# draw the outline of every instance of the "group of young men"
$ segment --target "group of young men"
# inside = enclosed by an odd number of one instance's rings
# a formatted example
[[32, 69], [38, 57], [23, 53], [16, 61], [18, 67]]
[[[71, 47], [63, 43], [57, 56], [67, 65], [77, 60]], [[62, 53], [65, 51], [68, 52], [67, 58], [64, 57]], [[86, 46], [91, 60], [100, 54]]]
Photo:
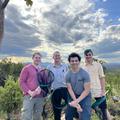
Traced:
[[[61, 113], [62, 109], [60, 109], [55, 106], [56, 104], [60, 105], [62, 100], [63, 99], [68, 102], [65, 114], [65, 120], [73, 120], [73, 118], [76, 112], [78, 113], [79, 119], [80, 120], [90, 120], [91, 118], [91, 95], [96, 100], [101, 99], [101, 97], [105, 96], [105, 77], [102, 66], [100, 63], [94, 61], [93, 58], [93, 53], [91, 49], [88, 49], [84, 51], [85, 61], [85, 65], [82, 67], [80, 66], [81, 58], [78, 53], [71, 53], [68, 57], [69, 67], [61, 62], [61, 56], [59, 51], [55, 51], [53, 54], [53, 63], [48, 66], [47, 69], [51, 70], [53, 73], [55, 78], [52, 84], [51, 89], [53, 91], [57, 90], [56, 94], [54, 94], [54, 99], [51, 100], [53, 108], [54, 116], [54, 120], [61, 120]], [[41, 60], [41, 54], [39, 53], [34, 53], [32, 57], [33, 63], [25, 66], [22, 70], [21, 72], [19, 81], [20, 87], [23, 92], [24, 96], [23, 101], [23, 105], [21, 119], [24, 120], [40, 120], [41, 118], [42, 108], [43, 110], [44, 97], [42, 96], [43, 92], [39, 85], [38, 85], [36, 72], [42, 70], [40, 69], [44, 69], [40, 66]], [[106, 100], [105, 100], [98, 106], [101, 110], [103, 118], [103, 120], [109, 120], [108, 116], [107, 115], [107, 107]]]

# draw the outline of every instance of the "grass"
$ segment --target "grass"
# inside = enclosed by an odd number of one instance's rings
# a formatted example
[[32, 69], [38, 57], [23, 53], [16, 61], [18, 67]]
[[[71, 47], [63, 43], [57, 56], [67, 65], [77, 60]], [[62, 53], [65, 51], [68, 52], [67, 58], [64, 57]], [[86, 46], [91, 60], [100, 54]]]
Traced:
[[0, 120], [5, 120], [6, 119], [6, 115], [2, 110], [0, 113]]

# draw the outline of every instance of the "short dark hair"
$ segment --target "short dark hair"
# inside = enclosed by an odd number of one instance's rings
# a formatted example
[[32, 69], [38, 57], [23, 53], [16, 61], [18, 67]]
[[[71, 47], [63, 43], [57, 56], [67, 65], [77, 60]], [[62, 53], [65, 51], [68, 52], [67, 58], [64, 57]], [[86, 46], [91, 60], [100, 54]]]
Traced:
[[34, 52], [36, 53], [33, 53], [32, 57], [33, 59], [35, 55], [37, 55], [41, 56], [42, 55], [38, 52]]
[[80, 63], [81, 59], [81, 56], [78, 54], [74, 52], [72, 53], [68, 56], [68, 60], [70, 63], [70, 59], [76, 57], [77, 57]]
[[84, 55], [87, 55], [89, 52], [92, 53], [93, 56], [93, 51], [91, 49], [87, 49], [84, 51]]

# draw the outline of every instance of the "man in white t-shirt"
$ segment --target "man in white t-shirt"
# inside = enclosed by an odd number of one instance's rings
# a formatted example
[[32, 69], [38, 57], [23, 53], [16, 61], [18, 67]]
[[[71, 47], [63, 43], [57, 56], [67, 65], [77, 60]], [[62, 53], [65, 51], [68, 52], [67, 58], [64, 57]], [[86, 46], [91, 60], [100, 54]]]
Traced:
[[[91, 82], [91, 89], [92, 97], [96, 99], [94, 100], [98, 100], [105, 96], [105, 76], [104, 74], [102, 65], [98, 62], [95, 62], [93, 59], [93, 53], [91, 49], [88, 49], [84, 51], [85, 60], [85, 64], [84, 69], [89, 73]], [[107, 114], [108, 112], [107, 113], [107, 108], [106, 99], [99, 105], [99, 109], [100, 108], [102, 112], [102, 116], [103, 120], [108, 120], [110, 119]]]
[[53, 72], [55, 78], [52, 84], [51, 88], [55, 94], [52, 94], [51, 100], [53, 108], [54, 114], [54, 120], [61, 120], [61, 110], [63, 110], [57, 107], [58, 105], [59, 107], [61, 103], [64, 98], [64, 101], [67, 103], [68, 98], [67, 100], [68, 95], [66, 83], [65, 79], [65, 75], [68, 70], [68, 66], [65, 64], [61, 63], [61, 56], [59, 51], [55, 51], [53, 54], [53, 63], [48, 66], [47, 68]]

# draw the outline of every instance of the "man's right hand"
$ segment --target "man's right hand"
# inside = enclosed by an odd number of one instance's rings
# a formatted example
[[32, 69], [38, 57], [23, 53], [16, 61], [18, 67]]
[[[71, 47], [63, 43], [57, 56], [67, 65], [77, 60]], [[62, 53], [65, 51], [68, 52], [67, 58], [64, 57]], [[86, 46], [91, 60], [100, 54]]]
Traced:
[[31, 97], [34, 97], [36, 94], [36, 92], [34, 91], [29, 90], [28, 93]]
[[41, 89], [42, 88], [38, 87], [35, 89], [36, 95], [39, 95], [41, 93]]
[[69, 103], [69, 105], [76, 108], [78, 110], [76, 111], [82, 112], [83, 110], [79, 104], [75, 101], [73, 101]]

